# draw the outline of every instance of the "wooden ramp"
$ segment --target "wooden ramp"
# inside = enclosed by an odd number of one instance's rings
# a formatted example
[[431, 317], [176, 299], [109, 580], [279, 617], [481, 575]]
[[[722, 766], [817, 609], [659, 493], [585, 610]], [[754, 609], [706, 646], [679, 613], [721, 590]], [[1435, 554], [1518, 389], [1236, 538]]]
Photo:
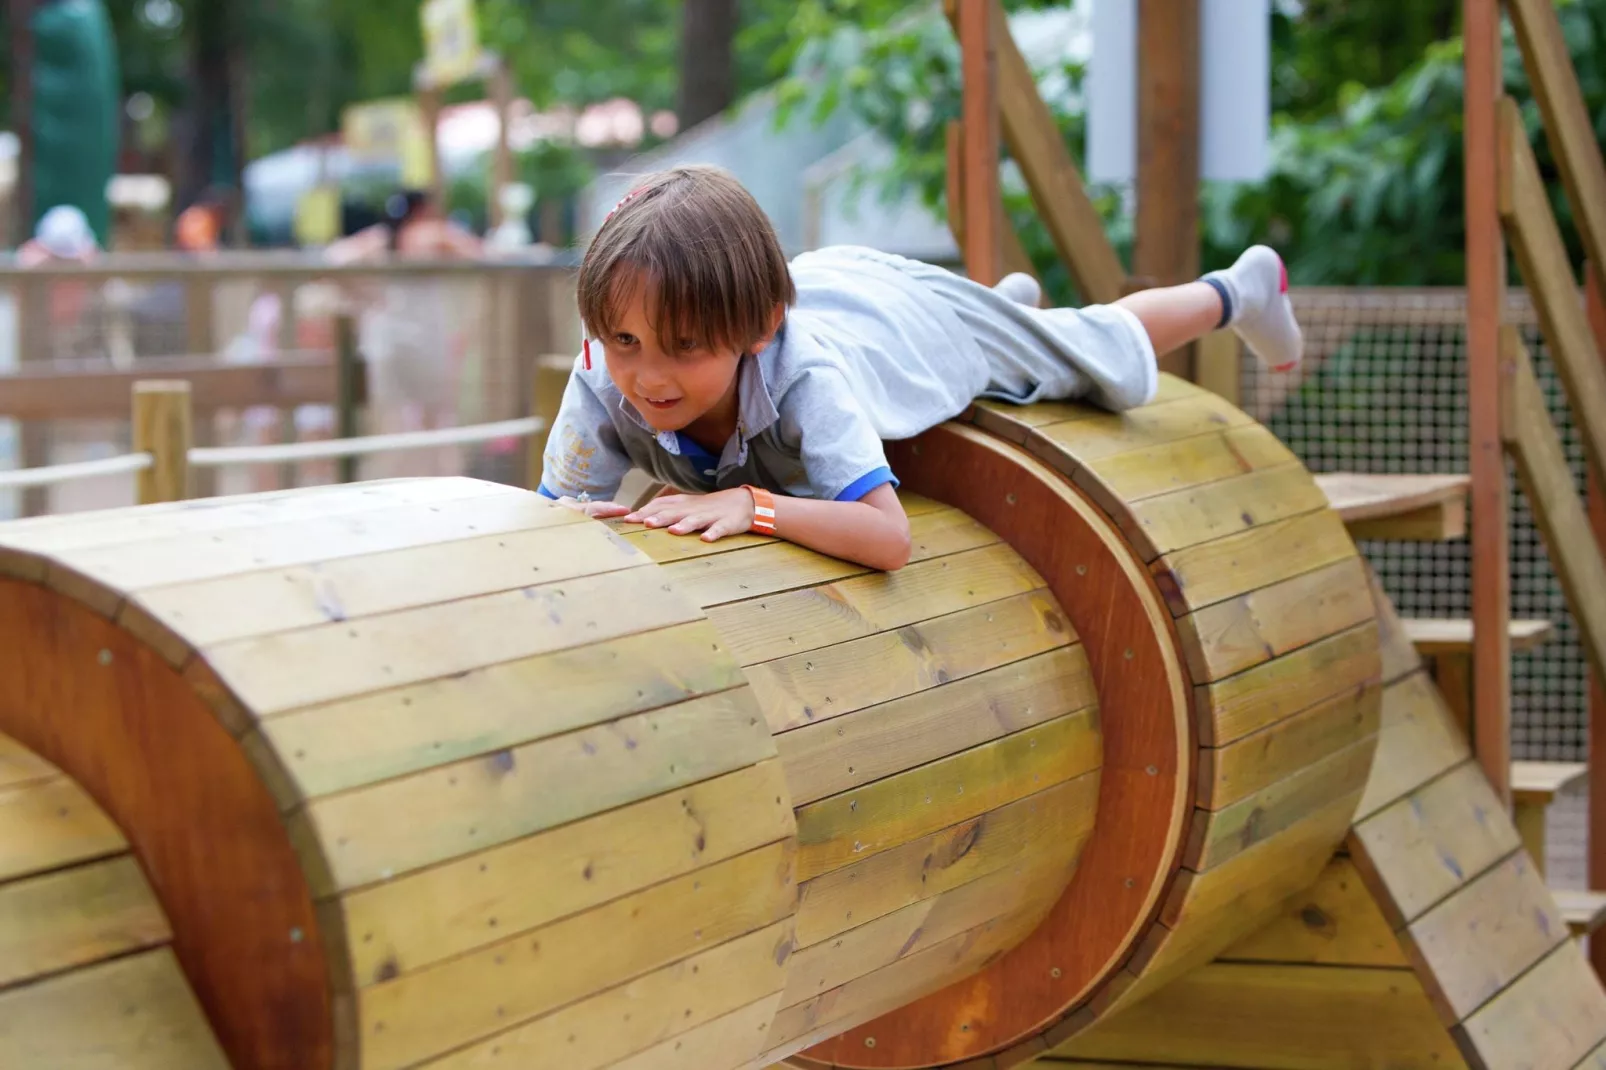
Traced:
[[0, 735], [0, 1048], [6, 1066], [71, 1070], [228, 1070], [228, 1065], [170, 948], [171, 929], [121, 833], [78, 784], [7, 736]]
[[1059, 1047], [1047, 1059], [1073, 1065], [1214, 1066], [1256, 1070], [1349, 1067], [1569, 1070], [1606, 1065], [1606, 996], [1550, 893], [1432, 684], [1389, 601], [1376, 587], [1383, 644], [1385, 692], [1377, 757], [1348, 839], [1314, 887], [1293, 897], [1281, 918], [1164, 990]]

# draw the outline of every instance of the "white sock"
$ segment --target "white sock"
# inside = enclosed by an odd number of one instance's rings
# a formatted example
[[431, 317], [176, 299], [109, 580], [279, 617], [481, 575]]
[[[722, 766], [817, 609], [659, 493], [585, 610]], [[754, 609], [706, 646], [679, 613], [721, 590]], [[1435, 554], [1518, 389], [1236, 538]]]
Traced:
[[1275, 371], [1286, 372], [1295, 369], [1302, 359], [1303, 339], [1288, 296], [1286, 270], [1279, 255], [1267, 246], [1257, 245], [1246, 250], [1229, 269], [1206, 274], [1202, 280], [1218, 287], [1227, 306], [1224, 325], [1230, 325], [1259, 360]]
[[1016, 272], [1006, 276], [992, 288], [1015, 303], [1035, 307], [1040, 304], [1042, 293], [1041, 286], [1035, 278], [1026, 273]]

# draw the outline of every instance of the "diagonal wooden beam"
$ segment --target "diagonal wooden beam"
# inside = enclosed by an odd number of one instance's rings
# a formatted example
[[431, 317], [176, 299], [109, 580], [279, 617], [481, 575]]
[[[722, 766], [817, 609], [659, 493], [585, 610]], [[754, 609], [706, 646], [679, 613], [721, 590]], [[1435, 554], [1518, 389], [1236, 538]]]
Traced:
[[[1122, 296], [1125, 271], [1106, 233], [1053, 117], [1040, 94], [1029, 67], [1010, 34], [1004, 12], [996, 0], [990, 0], [997, 67], [998, 104], [1006, 143], [1021, 169], [1038, 210], [1085, 303], [1111, 304]], [[944, 0], [945, 11], [957, 30], [957, 0]]]
[[1558, 435], [1552, 423], [1528, 353], [1516, 327], [1505, 324], [1501, 332], [1502, 357], [1513, 369], [1512, 381], [1503, 396], [1502, 433], [1554, 567], [1584, 640], [1583, 645], [1598, 679], [1606, 679], [1606, 562], [1599, 551]]
[[1592, 335], [1563, 239], [1552, 212], [1541, 175], [1525, 134], [1517, 104], [1509, 96], [1501, 101], [1501, 152], [1500, 213], [1515, 256], [1533, 300], [1545, 340], [1567, 391], [1570, 407], [1591, 463], [1599, 470], [1606, 470], [1606, 371]]
[[1606, 264], [1606, 170], [1594, 129], [1562, 31], [1554, 0], [1506, 0], [1532, 89], [1542, 114], [1548, 142], [1556, 159], [1588, 259], [1597, 264]]

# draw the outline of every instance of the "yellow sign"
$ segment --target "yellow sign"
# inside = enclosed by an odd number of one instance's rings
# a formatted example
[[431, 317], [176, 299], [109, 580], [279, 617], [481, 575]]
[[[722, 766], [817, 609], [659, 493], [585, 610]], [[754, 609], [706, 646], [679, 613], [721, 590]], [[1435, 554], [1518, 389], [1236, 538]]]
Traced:
[[399, 166], [402, 184], [407, 187], [421, 189], [430, 187], [433, 176], [433, 162], [429, 141], [430, 135], [416, 102], [408, 98], [393, 98], [352, 105], [343, 112], [343, 137], [348, 151], [356, 161], [378, 163], [394, 163]]
[[320, 246], [329, 244], [340, 237], [340, 219], [341, 200], [338, 186], [324, 185], [307, 190], [298, 199], [294, 215], [293, 228], [296, 241], [303, 246]]
[[420, 10], [425, 48], [424, 70], [429, 83], [435, 86], [451, 85], [475, 74], [480, 58], [480, 50], [475, 0], [424, 0]]

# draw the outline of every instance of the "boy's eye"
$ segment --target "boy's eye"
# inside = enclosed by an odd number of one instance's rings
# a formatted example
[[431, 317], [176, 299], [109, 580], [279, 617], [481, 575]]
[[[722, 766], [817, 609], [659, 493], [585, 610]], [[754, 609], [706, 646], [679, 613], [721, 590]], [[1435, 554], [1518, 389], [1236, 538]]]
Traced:
[[700, 348], [699, 343], [693, 339], [681, 339], [678, 344], [679, 348], [682, 352], [689, 352]]
[[614, 336], [615, 343], [620, 346], [631, 346], [636, 344], [637, 340], [635, 336], [628, 333], [621, 332]]

